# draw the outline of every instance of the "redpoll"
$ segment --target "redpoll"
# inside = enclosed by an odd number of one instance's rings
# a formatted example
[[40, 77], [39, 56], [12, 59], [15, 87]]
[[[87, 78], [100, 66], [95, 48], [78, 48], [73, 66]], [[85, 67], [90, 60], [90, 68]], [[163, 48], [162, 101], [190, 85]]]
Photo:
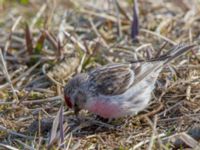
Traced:
[[151, 98], [151, 93], [155, 87], [154, 85], [157, 79], [159, 74], [165, 64], [179, 56], [183, 53], [194, 47], [194, 45], [182, 46], [178, 45], [166, 54], [162, 56], [158, 59], [146, 62], [139, 62], [131, 64], [109, 64], [99, 68], [95, 69], [88, 73], [79, 74], [72, 78], [65, 87], [64, 92], [64, 96], [66, 103], [68, 107], [73, 108], [76, 115], [81, 109], [85, 109], [100, 116], [104, 118], [116, 118], [136, 114], [140, 111], [144, 110], [148, 105]]

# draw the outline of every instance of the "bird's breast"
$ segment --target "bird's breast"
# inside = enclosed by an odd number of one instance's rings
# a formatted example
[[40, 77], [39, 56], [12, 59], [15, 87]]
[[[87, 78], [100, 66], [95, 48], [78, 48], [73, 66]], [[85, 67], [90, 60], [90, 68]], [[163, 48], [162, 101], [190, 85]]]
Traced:
[[111, 103], [111, 101], [99, 100], [95, 100], [89, 104], [86, 109], [89, 109], [87, 110], [98, 115], [104, 118], [117, 118], [121, 116], [123, 116], [123, 112], [121, 108], [118, 104], [114, 103]]

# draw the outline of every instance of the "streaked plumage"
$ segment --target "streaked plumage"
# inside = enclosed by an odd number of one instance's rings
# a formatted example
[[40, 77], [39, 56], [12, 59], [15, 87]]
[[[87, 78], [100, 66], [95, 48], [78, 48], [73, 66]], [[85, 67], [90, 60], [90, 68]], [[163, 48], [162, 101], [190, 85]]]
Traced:
[[131, 64], [109, 64], [102, 67], [97, 68], [88, 73], [80, 74], [77, 75], [69, 81], [65, 88], [64, 94], [66, 102], [69, 107], [74, 108], [76, 113], [81, 109], [85, 109], [98, 115], [105, 118], [116, 118], [132, 114], [136, 114], [147, 107], [149, 102], [151, 98], [151, 93], [154, 89], [154, 85], [157, 79], [160, 72], [165, 64], [172, 60], [193, 47], [193, 44], [188, 46], [178, 46], [174, 48], [169, 52], [162, 56], [160, 58], [150, 62], [139, 62]]

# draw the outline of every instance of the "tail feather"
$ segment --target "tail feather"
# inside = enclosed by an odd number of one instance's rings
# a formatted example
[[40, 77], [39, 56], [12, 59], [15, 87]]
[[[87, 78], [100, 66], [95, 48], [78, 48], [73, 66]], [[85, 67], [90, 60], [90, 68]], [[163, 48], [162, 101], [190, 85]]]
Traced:
[[157, 70], [161, 69], [163, 66], [164, 65], [168, 64], [169, 62], [178, 57], [182, 54], [191, 49], [195, 47], [195, 45], [180, 45], [180, 44], [174, 47], [168, 52], [160, 57], [158, 58], [160, 59], [152, 60], [157, 62], [156, 64], [151, 67], [150, 67], [145, 71], [143, 73], [136, 77], [135, 82], [133, 83], [134, 85], [138, 83], [148, 76], [149, 75]]
[[179, 44], [171, 48], [171, 50], [170, 50], [164, 54], [159, 56], [155, 58], [153, 58], [149, 60], [139, 60], [131, 61], [131, 63], [134, 63], [132, 64], [137, 63], [147, 62], [162, 61], [166, 61], [165, 64], [166, 64], [172, 60], [178, 57], [182, 54], [195, 47], [195, 45], [193, 44], [189, 45], [183, 44]]
[[167, 53], [167, 54], [169, 57], [165, 60], [164, 64], [166, 64], [182, 55], [184, 53], [188, 51], [189, 50], [190, 50], [196, 46], [194, 44], [190, 45], [186, 45], [180, 44], [176, 46], [172, 49], [172, 50]]

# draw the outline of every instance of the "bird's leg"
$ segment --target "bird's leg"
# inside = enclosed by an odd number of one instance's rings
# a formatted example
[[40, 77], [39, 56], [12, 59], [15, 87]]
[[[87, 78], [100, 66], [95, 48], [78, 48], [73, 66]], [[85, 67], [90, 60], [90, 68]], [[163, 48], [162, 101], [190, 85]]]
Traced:
[[81, 120], [79, 116], [79, 112], [80, 112], [79, 106], [78, 108], [75, 104], [74, 109], [74, 113], [78, 122], [79, 122], [80, 124]]
[[115, 119], [111, 118], [107, 119], [108, 118], [104, 118], [98, 115], [96, 115], [96, 119], [102, 121], [103, 122], [110, 123]]

